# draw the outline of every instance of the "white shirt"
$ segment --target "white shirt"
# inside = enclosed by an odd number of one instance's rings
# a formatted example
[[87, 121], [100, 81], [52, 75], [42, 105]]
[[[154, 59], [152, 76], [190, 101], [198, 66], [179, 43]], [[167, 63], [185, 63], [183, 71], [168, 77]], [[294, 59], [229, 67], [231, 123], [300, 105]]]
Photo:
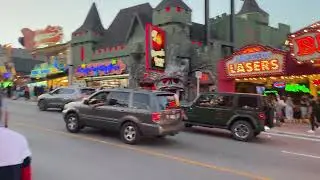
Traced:
[[7, 128], [4, 128], [0, 123], [0, 167], [7, 166], [22, 164], [24, 159], [31, 156], [31, 152], [29, 148], [28, 143], [25, 137], [22, 135], [18, 133]]

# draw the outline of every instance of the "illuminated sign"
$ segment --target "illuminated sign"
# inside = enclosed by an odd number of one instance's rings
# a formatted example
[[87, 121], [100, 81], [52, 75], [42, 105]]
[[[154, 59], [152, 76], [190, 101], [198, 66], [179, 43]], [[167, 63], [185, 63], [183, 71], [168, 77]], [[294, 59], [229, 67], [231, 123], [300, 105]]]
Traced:
[[310, 93], [310, 89], [305, 86], [306, 85], [294, 84], [287, 84], [285, 87], [285, 91], [290, 92], [297, 92]]
[[33, 78], [43, 78], [47, 76], [47, 75], [61, 73], [66, 71], [67, 69], [66, 65], [62, 63], [61, 63], [56, 59], [55, 59], [50, 63], [44, 63], [36, 65], [35, 66], [31, 72], [30, 76]]
[[286, 84], [285, 82], [275, 82], [273, 85], [274, 87], [279, 88], [283, 88], [287, 85]]
[[319, 86], [320, 84], [320, 79], [316, 79], [311, 82], [316, 86]]
[[110, 75], [119, 75], [124, 73], [126, 69], [126, 64], [124, 64], [121, 60], [113, 59], [112, 60], [108, 60], [104, 62], [87, 64], [80, 65], [76, 70], [76, 74], [75, 72], [76, 77], [92, 77]]
[[282, 74], [284, 66], [285, 58], [285, 53], [281, 51], [270, 48], [257, 45], [252, 45], [246, 47], [242, 49], [237, 52], [227, 60], [226, 65], [226, 69], [228, 76], [236, 78], [245, 77], [253, 77], [257, 76], [259, 77], [269, 75], [275, 75]]
[[26, 49], [31, 50], [35, 49], [49, 46], [57, 44], [62, 42], [63, 38], [63, 32], [62, 27], [58, 26], [47, 26], [45, 29], [35, 30], [34, 31], [28, 28], [23, 28], [21, 31], [23, 35], [23, 37], [18, 39], [20, 42]]
[[320, 60], [320, 23], [315, 23], [315, 24], [300, 30], [295, 33], [291, 34], [288, 39], [289, 44], [288, 45], [290, 46], [291, 56], [295, 59], [299, 61], [309, 61], [314, 60], [312, 61]]
[[166, 35], [164, 30], [163, 30], [158, 27], [148, 24], [146, 28], [146, 53], [147, 51], [146, 58], [146, 69], [149, 70], [158, 70], [163, 71], [165, 68], [165, 46], [166, 42], [165, 35]]

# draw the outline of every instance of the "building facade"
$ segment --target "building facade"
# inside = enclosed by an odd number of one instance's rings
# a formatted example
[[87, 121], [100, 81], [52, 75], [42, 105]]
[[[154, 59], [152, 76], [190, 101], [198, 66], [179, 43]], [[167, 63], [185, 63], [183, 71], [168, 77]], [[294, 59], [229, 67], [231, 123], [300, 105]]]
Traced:
[[[171, 91], [179, 94], [182, 99], [191, 100], [196, 96], [196, 84], [195, 71], [203, 71], [201, 79], [200, 77], [201, 90], [206, 91], [213, 90], [216, 70], [216, 62], [227, 54], [223, 48], [226, 45], [230, 45], [228, 37], [217, 31], [222, 31], [227, 32], [227, 21], [222, 19], [225, 24], [219, 23], [213, 19], [211, 21], [211, 33], [210, 46], [205, 46], [203, 43], [205, 39], [205, 26], [201, 24], [192, 22], [192, 9], [185, 4], [182, 0], [163, 0], [153, 9], [149, 3], [139, 5], [120, 10], [109, 27], [106, 30], [101, 23], [100, 17], [95, 4], [93, 4], [84, 22], [78, 29], [73, 32], [71, 41], [72, 53], [72, 57], [75, 69], [75, 77], [86, 81], [89, 86], [122, 87], [126, 87], [135, 88], [139, 87]], [[252, 11], [240, 13], [237, 15], [255, 17], [250, 15]], [[259, 27], [262, 35], [266, 29]], [[238, 33], [235, 35], [243, 37], [244, 34]], [[255, 40], [264, 40], [261, 37]], [[217, 28], [214, 26], [221, 26], [222, 28]], [[244, 6], [248, 3], [246, 0]], [[241, 46], [240, 42], [237, 46]]]

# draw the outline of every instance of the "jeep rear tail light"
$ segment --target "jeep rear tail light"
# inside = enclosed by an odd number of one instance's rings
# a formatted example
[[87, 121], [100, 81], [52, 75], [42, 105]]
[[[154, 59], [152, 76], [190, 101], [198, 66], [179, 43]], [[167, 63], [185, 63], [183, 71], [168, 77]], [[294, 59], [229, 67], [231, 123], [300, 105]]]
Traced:
[[152, 121], [158, 123], [160, 121], [161, 117], [161, 113], [157, 112], [153, 113], [152, 114]]
[[265, 121], [266, 120], [266, 116], [265, 113], [259, 113], [258, 115], [259, 119]]

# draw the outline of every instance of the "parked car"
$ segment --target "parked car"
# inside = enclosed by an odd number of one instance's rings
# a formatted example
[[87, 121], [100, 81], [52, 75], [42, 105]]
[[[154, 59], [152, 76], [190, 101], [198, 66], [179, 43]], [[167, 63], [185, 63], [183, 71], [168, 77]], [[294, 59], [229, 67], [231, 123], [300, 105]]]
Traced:
[[182, 107], [185, 113], [184, 120], [186, 127], [199, 126], [205, 127], [214, 128], [226, 129], [231, 131], [233, 136], [236, 140], [245, 141], [250, 140], [261, 133], [264, 129], [266, 121], [270, 121], [270, 108], [268, 108], [263, 96], [255, 94], [233, 93], [206, 93], [200, 95], [195, 101], [189, 104], [183, 104]]
[[64, 118], [67, 130], [72, 133], [77, 133], [83, 128], [87, 126], [102, 129], [106, 129], [119, 131], [123, 142], [129, 144], [135, 144], [139, 142], [142, 136], [153, 137], [163, 137], [167, 135], [176, 135], [183, 128], [183, 124], [181, 116], [181, 109], [177, 106], [178, 102], [175, 98], [173, 93], [143, 90], [123, 89], [105, 89], [97, 92], [87, 99], [85, 99], [81, 102], [73, 102], [66, 105], [63, 111]]
[[62, 110], [63, 110], [65, 104], [70, 103], [68, 102], [78, 101], [89, 96], [95, 92], [97, 91], [93, 88], [79, 88], [68, 87], [64, 88], [58, 88], [48, 93], [43, 94], [38, 97], [38, 104], [39, 110], [44, 111], [48, 109], [49, 108], [58, 108]]

